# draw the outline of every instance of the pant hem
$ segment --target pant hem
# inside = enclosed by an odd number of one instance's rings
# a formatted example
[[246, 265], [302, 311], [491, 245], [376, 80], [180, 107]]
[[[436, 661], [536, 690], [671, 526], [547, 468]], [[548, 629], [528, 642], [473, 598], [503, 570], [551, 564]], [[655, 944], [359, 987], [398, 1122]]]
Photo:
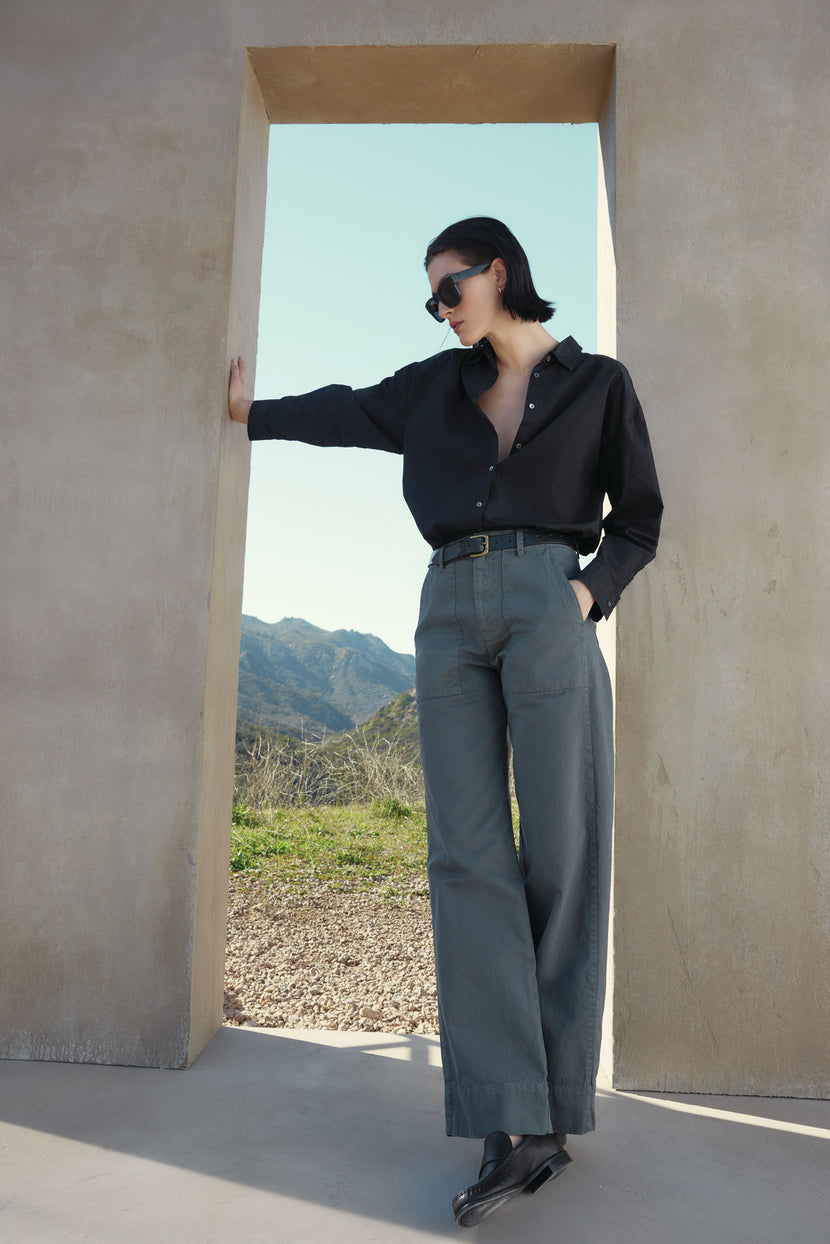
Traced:
[[510, 1133], [544, 1135], [561, 1132], [578, 1136], [595, 1129], [594, 1088], [551, 1084], [517, 1083], [464, 1086], [449, 1081], [445, 1087], [446, 1132], [448, 1136], [481, 1138], [496, 1130]]

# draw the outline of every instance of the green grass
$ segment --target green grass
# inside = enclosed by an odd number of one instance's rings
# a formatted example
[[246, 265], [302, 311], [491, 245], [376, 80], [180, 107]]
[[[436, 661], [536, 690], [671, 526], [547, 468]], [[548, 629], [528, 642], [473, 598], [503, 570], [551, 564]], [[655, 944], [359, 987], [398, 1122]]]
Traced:
[[387, 894], [401, 883], [410, 892], [414, 886], [426, 889], [426, 829], [424, 809], [410, 806], [391, 798], [372, 804], [326, 805], [255, 810], [239, 804], [234, 810], [230, 862], [231, 873], [252, 875], [262, 882], [301, 885], [305, 880], [325, 881], [338, 889], [368, 889], [378, 886]]

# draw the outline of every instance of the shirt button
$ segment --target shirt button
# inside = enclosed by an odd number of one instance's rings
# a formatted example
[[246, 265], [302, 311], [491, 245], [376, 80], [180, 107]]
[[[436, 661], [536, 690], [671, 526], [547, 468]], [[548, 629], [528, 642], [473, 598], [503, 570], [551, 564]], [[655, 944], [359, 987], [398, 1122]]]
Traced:
[[521, 449], [522, 445], [521, 443], [517, 442], [515, 445], [515, 449]]
[[476, 504], [476, 508], [482, 508], [483, 505], [482, 501], [477, 501]]
[[534, 378], [538, 378], [540, 377], [540, 373], [539, 372], [535, 372], [537, 373], [534, 373]]
[[546, 362], [550, 362], [551, 357], [549, 353], [547, 356], [546, 354]]
[[491, 473], [494, 469], [494, 466], [492, 465], [491, 466], [490, 465], [488, 469]]
[[535, 404], [533, 403], [529, 403], [529, 409], [531, 409], [531, 410], [535, 409]]

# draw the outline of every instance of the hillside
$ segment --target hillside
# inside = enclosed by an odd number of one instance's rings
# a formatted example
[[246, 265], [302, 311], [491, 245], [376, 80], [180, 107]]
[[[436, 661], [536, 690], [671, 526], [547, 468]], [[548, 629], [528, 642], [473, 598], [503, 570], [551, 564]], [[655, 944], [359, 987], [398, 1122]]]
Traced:
[[414, 656], [396, 653], [375, 636], [349, 630], [325, 631], [302, 619], [286, 618], [272, 625], [243, 614], [238, 699], [238, 724], [243, 732], [252, 724], [277, 733], [313, 738], [354, 728], [414, 684]]
[[400, 757], [404, 762], [419, 761], [420, 755], [418, 737], [417, 713], [414, 689], [410, 689], [383, 706], [362, 725], [361, 733], [369, 743], [378, 740], [394, 740]]

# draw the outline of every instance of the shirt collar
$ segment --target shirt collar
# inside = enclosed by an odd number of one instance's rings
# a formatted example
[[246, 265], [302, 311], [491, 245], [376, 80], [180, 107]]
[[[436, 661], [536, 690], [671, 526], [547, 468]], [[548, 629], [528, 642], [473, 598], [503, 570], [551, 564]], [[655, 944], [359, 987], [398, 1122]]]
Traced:
[[[582, 348], [572, 336], [568, 336], [564, 340], [560, 341], [546, 358], [554, 358], [566, 368], [571, 371], [575, 368], [583, 353]], [[492, 345], [485, 336], [469, 350], [464, 353], [461, 364], [472, 365], [485, 359], [493, 365], [497, 361]]]
[[568, 336], [563, 340], [559, 342], [552, 353], [557, 360], [559, 362], [569, 370], [574, 370], [583, 353], [581, 346], [572, 336]]

